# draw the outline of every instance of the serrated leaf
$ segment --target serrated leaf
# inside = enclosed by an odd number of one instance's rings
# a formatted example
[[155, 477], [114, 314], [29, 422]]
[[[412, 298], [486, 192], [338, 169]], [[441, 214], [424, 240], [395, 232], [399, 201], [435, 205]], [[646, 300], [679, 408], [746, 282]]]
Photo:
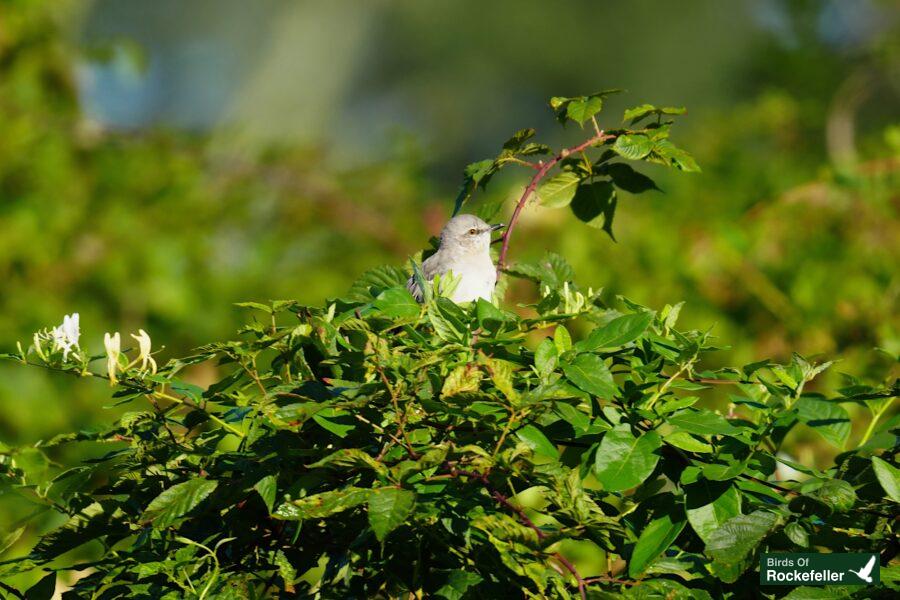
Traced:
[[569, 205], [574, 197], [577, 189], [581, 181], [581, 177], [570, 171], [564, 171], [547, 180], [538, 189], [538, 196], [541, 204], [549, 208], [561, 208]]
[[408, 275], [403, 269], [390, 265], [375, 268], [364, 273], [352, 284], [345, 297], [349, 302], [369, 302], [386, 289], [405, 285]]
[[896, 502], [900, 502], [900, 469], [897, 468], [878, 457], [871, 457], [872, 464], [876, 477], [889, 498]]
[[371, 492], [368, 498], [368, 521], [378, 540], [383, 541], [389, 533], [405, 522], [415, 506], [416, 494], [409, 490], [394, 488], [379, 488]]
[[660, 436], [653, 430], [636, 437], [632, 434], [628, 425], [621, 425], [604, 434], [596, 454], [594, 466], [594, 475], [603, 484], [604, 490], [612, 492], [626, 490], [640, 485], [655, 469], [659, 456], [656, 452], [661, 444]]
[[566, 114], [568, 118], [582, 125], [602, 109], [603, 101], [602, 97], [598, 96], [592, 96], [572, 100], [568, 104], [566, 110]]
[[727, 583], [734, 583], [751, 564], [751, 557], [759, 545], [781, 522], [781, 518], [773, 512], [758, 510], [746, 515], [741, 515], [731, 518], [711, 533], [704, 552], [713, 559], [717, 576]]
[[654, 143], [650, 138], [645, 135], [639, 134], [624, 134], [617, 137], [615, 142], [612, 147], [615, 152], [624, 158], [631, 160], [639, 160], [647, 156], [654, 148]]
[[633, 194], [639, 194], [651, 190], [659, 190], [654, 181], [645, 175], [633, 169], [630, 165], [623, 163], [613, 163], [605, 166], [603, 171], [610, 176], [614, 185], [619, 188]]
[[681, 115], [686, 113], [685, 107], [665, 107], [659, 108], [650, 104], [644, 104], [633, 108], [625, 110], [623, 117], [623, 121], [629, 121], [633, 124], [645, 117], [652, 115]]
[[394, 287], [383, 291], [377, 297], [372, 305], [380, 312], [390, 318], [411, 318], [416, 317], [420, 314], [421, 306], [405, 287]]
[[218, 485], [217, 481], [200, 478], [196, 478], [175, 485], [167, 489], [157, 496], [147, 505], [143, 516], [144, 520], [152, 521], [155, 528], [163, 528], [167, 527], [192, 510], [211, 494]]
[[579, 185], [569, 207], [576, 217], [589, 226], [603, 230], [613, 239], [612, 227], [617, 203], [617, 199], [615, 189], [609, 181], [598, 181], [591, 183], [583, 183]]
[[656, 159], [654, 162], [659, 162], [686, 172], [700, 172], [701, 170], [693, 157], [686, 151], [675, 146], [668, 140], [658, 140], [652, 145], [653, 154]]
[[562, 369], [567, 379], [582, 390], [598, 397], [610, 400], [616, 393], [617, 389], [611, 373], [602, 358], [594, 354], [584, 353], [577, 355], [572, 362], [562, 362]]

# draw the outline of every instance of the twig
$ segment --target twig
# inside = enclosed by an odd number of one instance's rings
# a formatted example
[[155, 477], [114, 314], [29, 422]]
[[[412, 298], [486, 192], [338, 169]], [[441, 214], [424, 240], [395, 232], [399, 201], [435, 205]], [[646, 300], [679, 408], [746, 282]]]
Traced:
[[558, 552], [553, 555], [573, 576], [576, 580], [580, 596], [582, 600], [587, 600], [586, 587], [586, 582], [580, 575], [574, 565], [567, 559]]
[[418, 454], [414, 450], [405, 429], [407, 414], [405, 408], [401, 415], [399, 403], [395, 390], [391, 385], [383, 369], [380, 365], [376, 365], [376, 369], [380, 376], [390, 395], [395, 412], [398, 416], [398, 427], [405, 446], [409, 454], [414, 460], [419, 458]]
[[511, 235], [518, 221], [521, 212], [540, 182], [556, 164], [573, 153], [580, 152], [594, 144], [615, 138], [616, 134], [606, 134], [601, 130], [589, 139], [577, 145], [565, 149], [548, 161], [539, 163], [538, 170], [532, 178], [518, 201], [502, 238], [502, 246], [498, 261], [498, 271], [502, 270], [505, 266]]

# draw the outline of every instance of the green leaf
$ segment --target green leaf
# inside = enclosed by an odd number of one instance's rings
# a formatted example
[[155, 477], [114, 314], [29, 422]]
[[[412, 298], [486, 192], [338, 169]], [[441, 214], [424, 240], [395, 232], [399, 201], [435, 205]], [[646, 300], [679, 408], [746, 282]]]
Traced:
[[615, 189], [609, 181], [598, 181], [593, 183], [582, 183], [578, 187], [570, 205], [573, 214], [580, 220], [589, 226], [604, 230], [613, 240], [612, 226], [617, 202]]
[[294, 500], [279, 507], [274, 516], [281, 519], [290, 520], [299, 520], [315, 518], [323, 518], [366, 503], [372, 493], [371, 489], [355, 487], [351, 486], [343, 489], [333, 490]]
[[728, 520], [709, 535], [705, 550], [706, 554], [712, 558], [716, 575], [726, 583], [733, 583], [751, 564], [752, 555], [760, 544], [781, 522], [781, 518], [773, 512], [758, 510], [749, 514], [736, 516]]
[[840, 404], [809, 396], [804, 396], [797, 400], [795, 406], [800, 421], [813, 429], [833, 445], [842, 449], [850, 433], [850, 415]]
[[565, 112], [568, 118], [582, 125], [602, 109], [603, 101], [602, 97], [598, 96], [592, 96], [570, 101]]
[[877, 457], [871, 457], [872, 465], [877, 478], [882, 487], [887, 494], [889, 498], [896, 502], [900, 502], [900, 470], [883, 460]]
[[729, 482], [710, 481], [700, 477], [697, 482], [684, 487], [686, 500], [686, 510], [687, 518], [694, 530], [705, 543], [709, 543], [713, 532], [728, 520], [741, 514], [741, 493]]
[[416, 500], [416, 494], [408, 490], [396, 488], [380, 488], [373, 491], [368, 498], [368, 521], [378, 540], [383, 541], [389, 533], [405, 522], [413, 510]]
[[253, 487], [259, 494], [266, 506], [270, 514], [271, 514], [277, 494], [277, 475], [268, 475], [259, 480]]
[[546, 379], [556, 368], [558, 364], [558, 351], [552, 339], [545, 337], [535, 350], [534, 364], [536, 369], [541, 376]]
[[662, 140], [657, 140], [652, 147], [654, 158], [654, 162], [660, 162], [668, 166], [673, 167], [686, 172], [700, 172], [701, 170], [693, 157], [687, 152], [673, 145], [670, 141], [664, 139]]
[[610, 176], [615, 186], [628, 192], [635, 194], [639, 194], [651, 190], [659, 190], [654, 181], [645, 175], [634, 170], [630, 165], [623, 163], [613, 163], [604, 166], [602, 171]]
[[399, 267], [389, 265], [377, 267], [366, 272], [355, 281], [345, 296], [348, 301], [355, 302], [368, 302], [372, 300], [385, 289], [404, 285], [408, 277], [407, 273]]
[[650, 312], [645, 312], [625, 315], [617, 318], [604, 325], [593, 330], [587, 338], [574, 345], [575, 351], [582, 352], [594, 351], [599, 349], [620, 347], [637, 339], [646, 331], [653, 319], [654, 314]]
[[483, 581], [482, 577], [476, 573], [459, 569], [449, 572], [446, 583], [435, 592], [436, 596], [444, 598], [447, 600], [462, 600], [469, 588], [477, 585]]
[[852, 485], [847, 481], [836, 479], [828, 479], [820, 487], [813, 492], [813, 496], [818, 500], [824, 503], [836, 512], [845, 512], [853, 508], [857, 500], [857, 495]]
[[462, 393], [478, 391], [483, 372], [474, 365], [467, 364], [456, 367], [446, 378], [443, 383], [441, 391], [441, 397], [445, 398], [454, 396]]
[[639, 160], [649, 155], [654, 148], [654, 143], [650, 138], [645, 135], [639, 134], [624, 134], [617, 137], [612, 149], [622, 157], [631, 160]]
[[567, 379], [584, 391], [601, 398], [610, 399], [616, 394], [617, 389], [611, 373], [602, 358], [594, 354], [583, 353], [577, 355], [573, 362], [562, 362], [562, 369]]
[[286, 591], [291, 592], [297, 575], [296, 570], [282, 550], [278, 550], [275, 554], [273, 561], [278, 568], [279, 573], [284, 583]]
[[390, 318], [413, 318], [419, 316], [421, 310], [421, 306], [405, 287], [394, 287], [383, 291], [378, 296], [372, 305], [380, 312]]
[[678, 508], [650, 522], [641, 533], [635, 545], [628, 567], [628, 573], [631, 578], [637, 578], [644, 572], [651, 562], [664, 553], [675, 540], [686, 525], [683, 509]]
[[476, 318], [480, 326], [489, 330], [495, 330], [500, 324], [510, 322], [515, 320], [515, 316], [499, 309], [490, 302], [479, 297], [476, 302]]
[[790, 522], [784, 529], [785, 535], [795, 544], [803, 548], [809, 548], [809, 534], [803, 526], [796, 522]]
[[673, 446], [690, 452], [709, 453], [713, 453], [713, 447], [709, 444], [696, 438], [691, 434], [684, 431], [676, 431], [662, 436], [665, 442]]
[[668, 416], [666, 422], [677, 430], [685, 431], [689, 433], [706, 436], [721, 435], [734, 436], [742, 433], [741, 429], [732, 425], [722, 416], [706, 409], [687, 409]]
[[311, 464], [307, 465], [307, 469], [312, 469], [329, 466], [351, 467], [371, 469], [379, 474], [385, 474], [387, 471], [387, 467], [364, 451], [356, 448], [344, 448], [334, 452]]
[[357, 422], [354, 420], [349, 412], [329, 407], [318, 410], [312, 417], [313, 421], [322, 428], [332, 433], [340, 438], [344, 438], [352, 431], [356, 428]]
[[25, 531], [27, 527], [23, 526], [10, 532], [0, 535], [0, 555], [16, 543]]
[[650, 104], [645, 104], [632, 108], [625, 111], [623, 117], [623, 121], [629, 121], [633, 124], [645, 117], [652, 115], [681, 115], [686, 113], [685, 107], [665, 107], [659, 108]]
[[555, 445], [546, 437], [542, 431], [533, 425], [529, 424], [517, 430], [516, 435], [521, 440], [536, 454], [549, 458], [553, 460], [558, 460], [559, 454]]
[[196, 478], [175, 485], [162, 492], [150, 502], [144, 512], [143, 519], [153, 522], [154, 527], [161, 529], [167, 527], [192, 510], [213, 492], [218, 485], [217, 481], [200, 478]]
[[581, 179], [578, 175], [570, 171], [564, 171], [547, 180], [538, 189], [538, 196], [541, 204], [549, 208], [561, 208], [569, 205], [574, 197]]
[[54, 597], [56, 586], [56, 582], [57, 576], [55, 572], [51, 572], [43, 577], [36, 583], [25, 591], [24, 596], [25, 600], [49, 600]]
[[606, 491], [620, 491], [632, 488], [642, 483], [654, 470], [660, 456], [656, 452], [661, 444], [660, 436], [654, 431], [646, 432], [635, 439], [628, 425], [620, 425], [605, 434], [596, 453], [594, 468], [594, 473]]
[[562, 287], [564, 283], [573, 279], [574, 271], [564, 258], [557, 254], [549, 252], [539, 261], [535, 262], [518, 263], [509, 267], [507, 272], [515, 276], [525, 278], [535, 282], [545, 284], [552, 289]]
[[568, 351], [572, 348], [572, 343], [571, 336], [565, 326], [559, 324], [554, 331], [554, 341], [558, 354], [561, 355]]

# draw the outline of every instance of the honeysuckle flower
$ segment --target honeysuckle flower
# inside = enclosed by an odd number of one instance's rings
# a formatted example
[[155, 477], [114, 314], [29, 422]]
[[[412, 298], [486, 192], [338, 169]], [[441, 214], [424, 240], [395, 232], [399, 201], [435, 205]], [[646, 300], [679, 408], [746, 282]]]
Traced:
[[149, 364], [151, 372], [155, 374], [157, 370], [157, 365], [151, 354], [151, 339], [147, 332], [142, 329], [139, 329], [138, 335], [132, 334], [130, 335], [138, 342], [139, 348], [139, 356], [137, 360], [141, 360], [141, 367], [142, 371], [146, 371]]
[[107, 355], [107, 364], [108, 376], [112, 384], [117, 383], [116, 374], [118, 367], [118, 360], [121, 353], [121, 338], [119, 332], [115, 332], [114, 334], [104, 333], [104, 344]]
[[80, 351], [79, 344], [80, 333], [79, 318], [79, 313], [74, 313], [71, 315], [65, 315], [63, 323], [52, 330], [51, 334], [54, 345], [54, 350], [63, 349], [63, 362], [67, 361], [71, 350]]

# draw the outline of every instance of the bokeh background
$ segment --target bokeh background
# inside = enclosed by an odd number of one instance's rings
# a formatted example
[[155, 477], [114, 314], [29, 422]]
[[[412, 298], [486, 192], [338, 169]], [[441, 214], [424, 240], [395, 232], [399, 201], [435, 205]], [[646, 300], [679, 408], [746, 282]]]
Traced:
[[[617, 244], [563, 212], [529, 206], [512, 247], [512, 260], [536, 258], [549, 248], [569, 258], [581, 282], [656, 308], [683, 300], [682, 326], [714, 329], [727, 349], [718, 361], [739, 365], [765, 356], [785, 360], [795, 351], [841, 361], [822, 385], [839, 385], [838, 371], [881, 379], [900, 350], [900, 221], [900, 8], [890, 0], [603, 1], [533, 2], [529, 0], [453, 1], [114, 0], [76, 1], [0, 0], [0, 353], [75, 310], [81, 314], [84, 347], [101, 352], [103, 331], [147, 329], [165, 358], [231, 335], [247, 318], [234, 302], [288, 297], [315, 304], [344, 292], [359, 273], [385, 263], [404, 264], [449, 216], [464, 164], [492, 156], [512, 131], [533, 125], [543, 140], [557, 145], [578, 138], [578, 129], [560, 130], [545, 102], [551, 95], [576, 95], [616, 86], [629, 91], [608, 101], [600, 123], [615, 128], [625, 108], [646, 102], [689, 108], [674, 132], [676, 142], [696, 155], [702, 174], [649, 170], [664, 192], [622, 198], [616, 220]], [[110, 419], [108, 386], [0, 363], [0, 450]], [[836, 453], [811, 433], [799, 431], [790, 451], [810, 464]], [[480, 199], [509, 198], [508, 213], [527, 173], [500, 176]], [[0, 496], [0, 532], [25, 515], [16, 504]], [[196, 370], [191, 376], [201, 383], [215, 374]], [[513, 287], [510, 303], [528, 291]], [[59, 463], [78, 459], [60, 450]]]

